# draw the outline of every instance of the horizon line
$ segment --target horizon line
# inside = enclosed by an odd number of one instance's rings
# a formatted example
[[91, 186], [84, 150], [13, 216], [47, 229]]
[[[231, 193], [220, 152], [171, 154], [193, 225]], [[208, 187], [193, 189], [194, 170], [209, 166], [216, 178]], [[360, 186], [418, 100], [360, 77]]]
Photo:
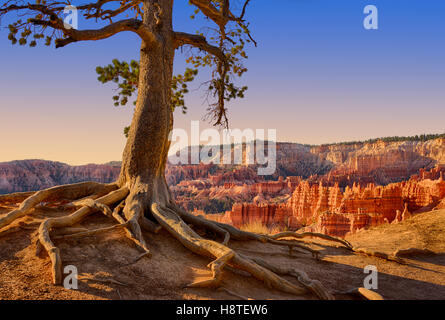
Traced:
[[[411, 136], [392, 136], [375, 138], [371, 138], [367, 140], [357, 141], [350, 141], [336, 142], [316, 145], [306, 144], [296, 142], [288, 141], [276, 141], [275, 144], [294, 144], [312, 148], [321, 147], [326, 147], [338, 145], [370, 144], [373, 143], [381, 142], [381, 141], [390, 143], [393, 142], [406, 142], [410, 141], [415, 142], [426, 142], [432, 140], [445, 139], [445, 133], [439, 133], [435, 134], [423, 134]], [[42, 158], [29, 158], [27, 159], [18, 159], [6, 161], [0, 161], [0, 164], [9, 163], [19, 161], [43, 161], [59, 163], [67, 165], [76, 167], [76, 166], [99, 165], [110, 165], [115, 162], [118, 163], [122, 160], [111, 160], [107, 162], [103, 163], [97, 163], [91, 162], [83, 164], [74, 164], [58, 160], [49, 160]], [[247, 142], [237, 143], [236, 144], [232, 143], [231, 145], [243, 145], [248, 143], [252, 143], [257, 141], [268, 142], [270, 141], [266, 140], [261, 140], [258, 139]], [[181, 149], [196, 147], [200, 147], [203, 145], [190, 145]], [[212, 145], [215, 146], [224, 146], [224, 143], [219, 145]]]

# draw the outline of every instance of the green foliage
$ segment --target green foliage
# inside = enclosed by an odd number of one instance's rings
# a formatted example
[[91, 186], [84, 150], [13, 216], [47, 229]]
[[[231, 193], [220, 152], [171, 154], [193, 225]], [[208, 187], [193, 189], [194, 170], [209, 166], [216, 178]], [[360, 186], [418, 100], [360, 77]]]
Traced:
[[139, 63], [133, 59], [130, 63], [123, 61], [122, 62], [117, 59], [114, 59], [111, 64], [107, 65], [103, 67], [98, 66], [96, 69], [97, 74], [99, 75], [98, 80], [102, 83], [113, 82], [117, 84], [118, 88], [118, 93], [112, 97], [115, 106], [123, 106], [127, 105], [129, 98], [136, 92], [138, 83], [139, 75]]
[[194, 80], [198, 73], [198, 70], [196, 69], [187, 68], [184, 74], [180, 74], [173, 77], [172, 82], [172, 109], [174, 110], [179, 107], [182, 108], [182, 112], [186, 115], [187, 109], [184, 98], [186, 94], [189, 92], [188, 87], [188, 83], [194, 81]]
[[234, 203], [234, 199], [225, 198], [227, 199], [209, 199], [208, 203], [204, 206], [203, 211], [209, 214], [212, 214], [223, 213], [232, 209]]
[[234, 200], [226, 197], [222, 199], [208, 198], [200, 199], [200, 201], [196, 203], [190, 202], [188, 204], [186, 210], [191, 211], [196, 210], [194, 209], [203, 210], [207, 214], [215, 214], [224, 213], [231, 210], [234, 204]]
[[345, 145], [352, 145], [368, 143], [375, 143], [380, 141], [385, 142], [397, 142], [414, 141], [418, 141], [423, 142], [440, 138], [445, 138], [445, 133], [441, 134], [424, 134], [412, 136], [396, 136], [379, 138], [364, 140], [366, 141], [357, 141], [343, 142], [328, 144], [323, 144], [322, 146]]
[[[20, 19], [8, 25], [9, 34], [8, 35], [8, 40], [10, 40], [13, 45], [18, 44], [23, 46], [27, 44], [31, 47], [36, 47], [39, 41], [45, 38], [45, 45], [49, 46], [55, 34], [54, 32], [49, 36], [45, 37], [44, 33], [47, 27], [36, 28], [32, 22], [31, 18], [26, 21]], [[42, 14], [37, 14], [33, 19], [42, 19]]]
[[[114, 59], [111, 64], [102, 67], [98, 66], [96, 69], [97, 74], [99, 75], [98, 80], [102, 83], [112, 82], [117, 84], [117, 94], [112, 97], [115, 106], [124, 106], [128, 104], [129, 100], [137, 91], [139, 75], [139, 62], [134, 60], [129, 63], [124, 61], [119, 61], [118, 59]], [[187, 110], [185, 103], [185, 94], [189, 93], [188, 83], [192, 82], [198, 74], [198, 70], [196, 69], [187, 68], [184, 74], [175, 75], [172, 79], [171, 88], [171, 106], [173, 111], [177, 108], [182, 108], [182, 112], [185, 114]], [[124, 132], [125, 136], [128, 137], [129, 127], [125, 127]], [[132, 102], [135, 106], [136, 101]]]
[[214, 102], [209, 102], [208, 117], [217, 125], [228, 126], [225, 103], [238, 98], [244, 98], [248, 86], [236, 86], [236, 79], [241, 77], [248, 69], [243, 65], [243, 61], [248, 58], [245, 48], [247, 44], [253, 41], [248, 37], [249, 33], [247, 26], [229, 23], [227, 30], [211, 30], [206, 34], [197, 31], [197, 35], [205, 36], [208, 41], [219, 48], [224, 52], [226, 59], [226, 64], [224, 64], [217, 58], [213, 55], [204, 51], [192, 51], [186, 61], [195, 68], [208, 67], [212, 69], [212, 79], [205, 83], [208, 98], [212, 98]]

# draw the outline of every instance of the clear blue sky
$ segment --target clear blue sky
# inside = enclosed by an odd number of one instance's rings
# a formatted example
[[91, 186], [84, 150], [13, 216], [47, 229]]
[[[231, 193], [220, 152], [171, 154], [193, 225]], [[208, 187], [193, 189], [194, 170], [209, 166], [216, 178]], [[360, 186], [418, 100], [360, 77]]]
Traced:
[[[231, 128], [248, 128], [277, 129], [278, 140], [315, 144], [387, 136], [445, 132], [445, 2], [436, 0], [278, 0], [274, 1], [252, 0], [247, 17], [251, 22], [253, 35], [260, 45], [256, 48], [249, 48], [248, 73], [242, 81], [250, 87], [246, 98], [230, 105]], [[132, 107], [118, 108], [112, 107], [113, 86], [103, 85], [96, 81], [95, 67], [109, 63], [113, 58], [126, 59], [138, 59], [140, 41], [131, 33], [123, 33], [108, 40], [73, 44], [61, 49], [42, 46], [35, 48], [12, 46], [8, 40], [6, 29], [0, 32], [0, 59], [1, 63], [0, 90], [1, 98], [0, 161], [30, 158], [40, 158], [78, 164], [119, 160], [125, 141], [121, 129], [130, 122]], [[200, 120], [205, 113], [206, 106], [202, 100], [203, 92], [195, 91], [187, 98], [189, 112], [186, 116], [176, 112], [175, 127], [189, 129], [191, 120]], [[175, 0], [175, 30], [194, 31], [194, 26], [188, 18], [192, 10], [187, 0]], [[363, 26], [363, 8], [371, 3], [379, 9], [379, 30], [365, 30]], [[186, 67], [182, 58], [179, 54], [174, 66], [179, 73]], [[79, 28], [92, 27], [81, 20]], [[191, 86], [197, 89], [200, 81]]]

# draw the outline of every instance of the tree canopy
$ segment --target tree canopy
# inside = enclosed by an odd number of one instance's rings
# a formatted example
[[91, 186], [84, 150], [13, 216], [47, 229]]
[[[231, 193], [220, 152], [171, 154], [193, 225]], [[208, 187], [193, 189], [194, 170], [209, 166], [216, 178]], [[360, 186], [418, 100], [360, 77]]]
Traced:
[[[186, 62], [190, 65], [183, 74], [175, 75], [172, 80], [172, 108], [181, 108], [185, 113], [187, 109], [184, 98], [188, 91], [188, 84], [194, 80], [200, 68], [209, 67], [211, 78], [201, 86], [205, 88], [208, 105], [207, 116], [216, 125], [228, 126], [226, 102], [244, 97], [248, 86], [238, 86], [235, 79], [242, 76], [247, 70], [243, 63], [247, 56], [245, 49], [246, 44], [251, 43], [256, 44], [251, 35], [245, 16], [250, 0], [239, 1], [219, 0], [190, 0], [189, 4], [194, 7], [194, 12], [190, 17], [191, 21], [200, 16], [207, 22], [192, 34], [172, 30], [171, 35], [174, 39], [176, 49], [186, 48]], [[48, 0], [37, 0], [33, 3], [21, 0], [7, 0], [0, 8], [0, 24], [6, 15], [16, 13], [15, 17], [8, 17], [9, 40], [13, 44], [34, 47], [41, 43], [51, 47], [53, 43], [57, 49], [81, 41], [90, 41], [106, 39], [124, 31], [136, 33], [147, 44], [154, 47], [160, 40], [159, 35], [150, 31], [145, 25], [149, 19], [160, 25], [164, 14], [158, 1], [138, 0], [98, 0], [90, 1]], [[139, 69], [138, 61], [126, 61], [113, 60], [111, 64], [96, 69], [100, 82], [115, 82], [118, 86], [118, 93], [112, 97], [115, 105], [126, 105], [133, 94], [137, 92]], [[83, 22], [95, 21], [99, 28], [80, 30], [68, 27], [65, 22], [67, 6], [74, 6]], [[154, 16], [148, 16], [152, 11]]]

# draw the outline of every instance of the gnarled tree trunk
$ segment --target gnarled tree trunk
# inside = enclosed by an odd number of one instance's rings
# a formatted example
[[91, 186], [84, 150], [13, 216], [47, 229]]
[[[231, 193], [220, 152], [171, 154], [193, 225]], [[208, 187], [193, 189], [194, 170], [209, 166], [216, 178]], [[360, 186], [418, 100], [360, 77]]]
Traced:
[[[158, 202], [165, 204], [171, 200], [165, 178], [165, 169], [170, 142], [168, 138], [173, 124], [173, 117], [171, 105], [171, 88], [174, 54], [174, 40], [172, 28], [172, 1], [161, 1], [158, 7], [153, 5], [143, 12], [145, 16], [143, 20], [152, 33], [156, 35], [159, 40], [155, 46], [149, 46], [143, 42], [141, 47], [140, 58], [140, 74], [136, 107], [122, 161], [122, 167], [118, 183], [121, 187], [126, 186], [130, 189], [130, 194], [126, 201], [124, 212], [127, 217], [140, 213], [143, 215], [150, 211], [151, 203]], [[159, 16], [160, 21], [152, 19], [153, 16]]]

